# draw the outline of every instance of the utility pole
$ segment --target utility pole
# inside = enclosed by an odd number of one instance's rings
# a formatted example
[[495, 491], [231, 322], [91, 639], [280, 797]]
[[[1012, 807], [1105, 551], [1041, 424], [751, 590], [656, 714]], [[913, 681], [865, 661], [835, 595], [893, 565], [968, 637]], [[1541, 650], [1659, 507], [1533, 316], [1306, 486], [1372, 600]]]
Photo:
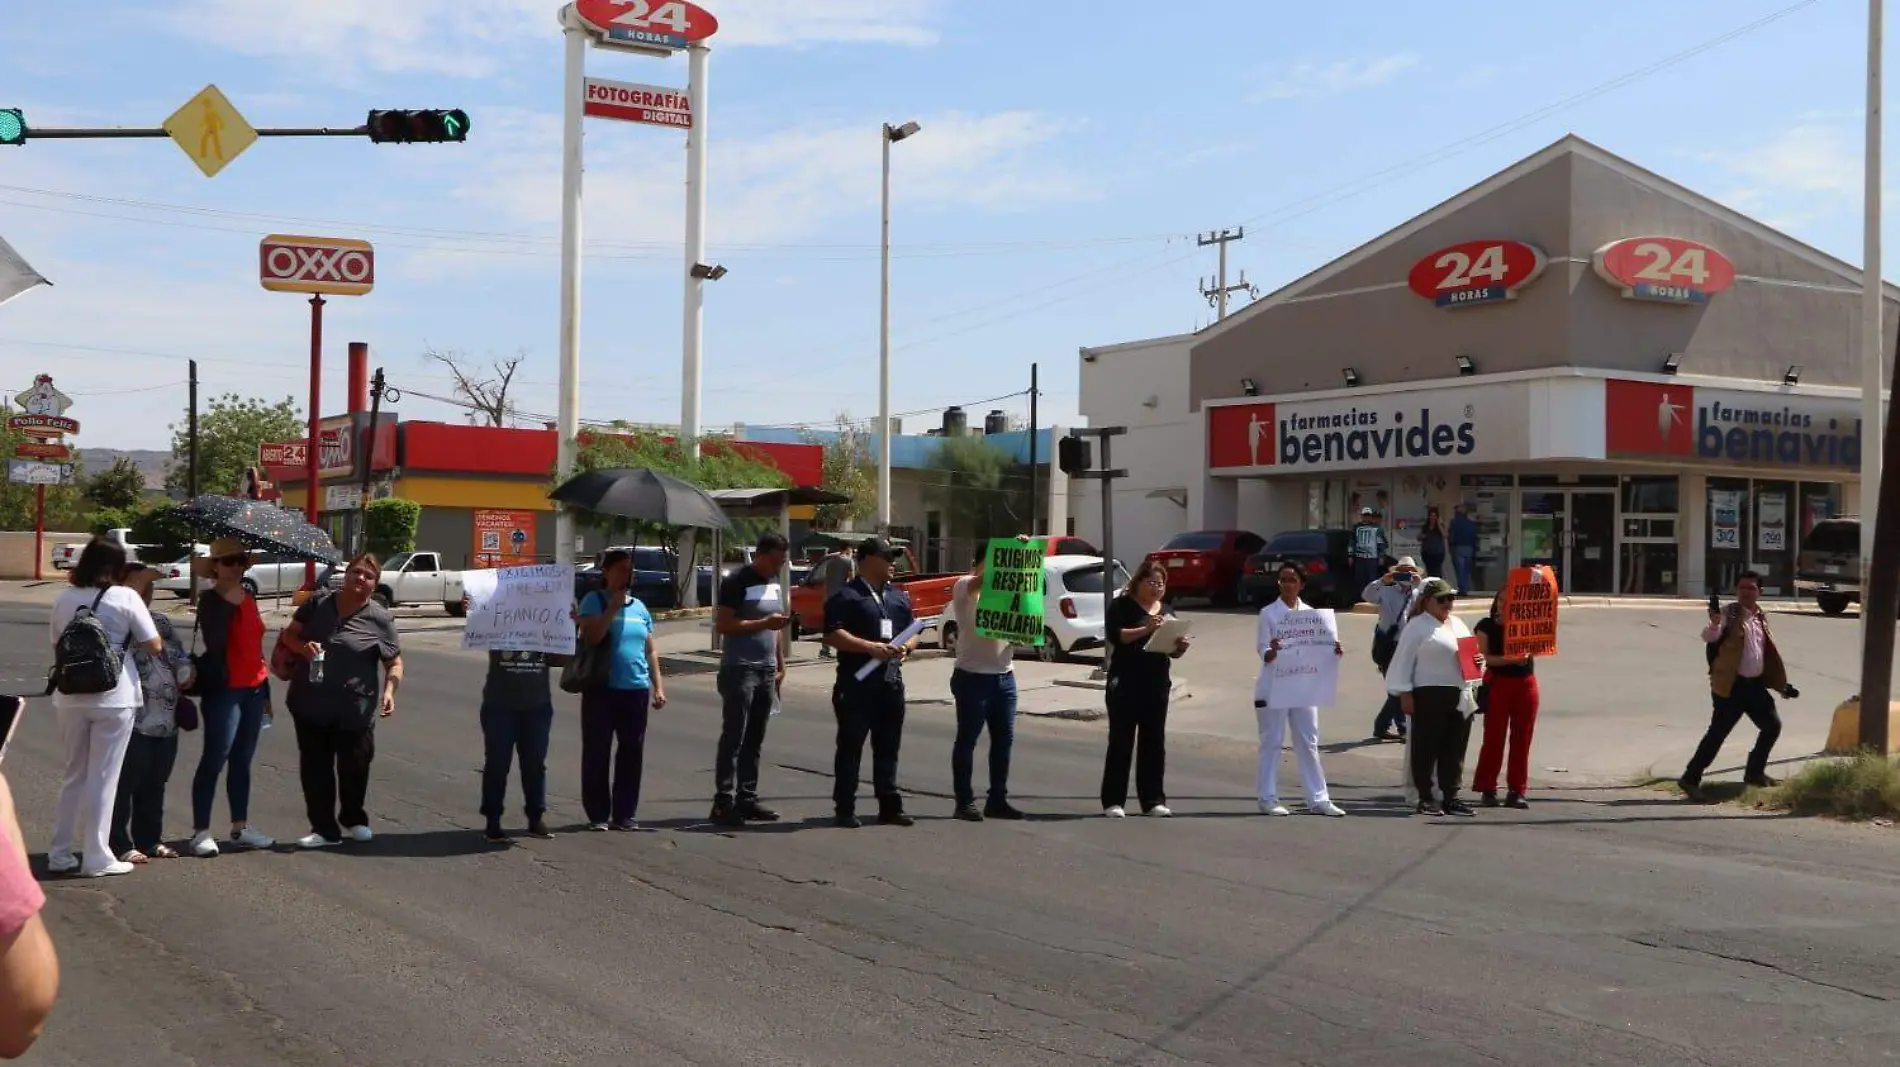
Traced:
[[[1069, 472], [1071, 478], [1099, 481], [1102, 506], [1102, 556], [1104, 563], [1104, 595], [1112, 600], [1115, 592], [1111, 590], [1115, 577], [1115, 558], [1113, 550], [1112, 501], [1114, 481], [1128, 476], [1128, 470], [1112, 468], [1110, 449], [1112, 438], [1128, 433], [1126, 426], [1072, 429], [1068, 436], [1078, 438], [1096, 437], [1100, 442], [1100, 469]], [[1105, 666], [1092, 674], [1094, 678], [1105, 677]]]
[[364, 465], [359, 504], [359, 530], [357, 540], [357, 552], [368, 552], [368, 535], [369, 505], [371, 501], [376, 441], [381, 404], [386, 397], [393, 404], [401, 399], [401, 392], [387, 385], [383, 367], [378, 367], [373, 375], [370, 390], [370, 416], [364, 451]]
[[1237, 292], [1245, 292], [1257, 297], [1257, 290], [1247, 282], [1243, 269], [1236, 284], [1228, 285], [1227, 244], [1244, 239], [1244, 226], [1234, 229], [1208, 233], [1197, 237], [1197, 244], [1202, 247], [1213, 245], [1218, 248], [1218, 274], [1214, 281], [1201, 283], [1201, 293], [1217, 311], [1217, 322], [1227, 318], [1229, 294]]
[[[199, 491], [199, 443], [198, 366], [195, 359], [188, 361], [188, 413], [187, 502], [195, 500]], [[192, 530], [192, 542], [189, 547], [186, 566], [187, 600], [196, 609], [197, 580], [195, 576], [197, 532], [195, 525]]]
[[1039, 364], [1032, 362], [1031, 368], [1028, 451], [1030, 494], [1030, 510], [1028, 533], [1034, 538], [1040, 531], [1039, 518], [1040, 508], [1040, 485], [1038, 445], [1039, 429], [1039, 415], [1038, 408], [1039, 388], [1038, 384]]

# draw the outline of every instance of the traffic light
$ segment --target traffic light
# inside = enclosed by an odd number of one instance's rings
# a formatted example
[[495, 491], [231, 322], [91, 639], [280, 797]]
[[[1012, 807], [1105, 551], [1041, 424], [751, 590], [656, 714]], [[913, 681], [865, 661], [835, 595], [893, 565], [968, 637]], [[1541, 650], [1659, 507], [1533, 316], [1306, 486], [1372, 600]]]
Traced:
[[0, 146], [19, 146], [24, 144], [27, 139], [29, 131], [22, 110], [17, 108], [0, 108]]
[[1064, 437], [1058, 440], [1058, 468], [1066, 474], [1073, 475], [1089, 471], [1093, 466], [1092, 445], [1085, 439], [1077, 437]]
[[372, 110], [365, 125], [371, 143], [436, 143], [465, 141], [471, 123], [467, 113], [460, 109], [430, 109], [426, 110]]

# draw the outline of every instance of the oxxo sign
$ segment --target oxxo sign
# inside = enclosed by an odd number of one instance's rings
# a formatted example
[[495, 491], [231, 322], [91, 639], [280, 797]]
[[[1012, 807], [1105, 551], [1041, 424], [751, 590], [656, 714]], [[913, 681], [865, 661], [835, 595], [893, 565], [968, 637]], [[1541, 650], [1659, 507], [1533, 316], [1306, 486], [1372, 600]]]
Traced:
[[1628, 299], [1680, 304], [1706, 304], [1712, 295], [1730, 287], [1737, 276], [1732, 262], [1716, 249], [1692, 240], [1663, 236], [1624, 238], [1604, 245], [1593, 254], [1594, 272]]
[[362, 295], [370, 292], [374, 284], [374, 253], [370, 243], [354, 239], [273, 235], [264, 238], [260, 244], [260, 283], [269, 291], [330, 295]]
[[1534, 281], [1542, 273], [1547, 259], [1540, 249], [1523, 242], [1508, 240], [1474, 240], [1432, 252], [1417, 262], [1408, 274], [1408, 286], [1416, 295], [1432, 300], [1439, 307], [1460, 307], [1515, 299], [1518, 290]]

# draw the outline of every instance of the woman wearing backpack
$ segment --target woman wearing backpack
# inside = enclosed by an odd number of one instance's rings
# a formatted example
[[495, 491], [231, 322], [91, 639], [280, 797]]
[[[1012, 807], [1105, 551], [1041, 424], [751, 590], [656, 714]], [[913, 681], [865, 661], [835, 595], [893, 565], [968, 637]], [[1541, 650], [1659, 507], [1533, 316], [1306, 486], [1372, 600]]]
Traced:
[[[71, 586], [54, 603], [49, 634], [55, 650], [53, 701], [60, 721], [67, 759], [48, 856], [48, 871], [96, 877], [132, 873], [134, 865], [117, 860], [110, 849], [110, 825], [121, 767], [143, 694], [128, 650], [137, 647], [156, 655], [163, 648], [153, 618], [136, 592], [116, 584], [128, 560], [124, 548], [100, 538], [87, 544], [69, 575]], [[73, 854], [76, 834], [81, 854]]]
[[265, 628], [254, 596], [242, 585], [251, 557], [243, 544], [232, 538], [219, 538], [211, 543], [205, 562], [214, 584], [200, 596], [197, 607], [198, 621], [206, 651], [198, 661], [204, 744], [192, 784], [193, 836], [190, 846], [193, 855], [207, 858], [219, 855], [219, 842], [210, 830], [219, 776], [224, 774], [231, 819], [230, 845], [242, 849], [269, 849], [275, 841], [248, 824], [251, 767], [265, 716], [269, 670], [263, 651]]

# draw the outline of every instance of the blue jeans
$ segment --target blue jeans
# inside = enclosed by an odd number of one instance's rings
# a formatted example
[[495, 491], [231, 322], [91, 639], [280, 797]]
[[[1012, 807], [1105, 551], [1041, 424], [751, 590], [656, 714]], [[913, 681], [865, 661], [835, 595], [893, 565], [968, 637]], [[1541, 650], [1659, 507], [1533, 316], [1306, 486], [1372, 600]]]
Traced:
[[1459, 593], [1472, 591], [1472, 571], [1476, 550], [1474, 546], [1453, 547], [1453, 558]]
[[509, 773], [518, 753], [526, 815], [531, 821], [546, 812], [546, 764], [554, 712], [551, 704], [525, 710], [506, 709], [484, 704], [479, 711], [485, 752], [482, 775], [481, 814], [493, 821], [503, 816]]
[[952, 751], [953, 788], [957, 805], [961, 807], [975, 803], [972, 782], [975, 744], [986, 727], [990, 730], [988, 801], [994, 804], [1005, 802], [1017, 704], [1017, 685], [1013, 673], [988, 675], [955, 669], [951, 679], [951, 690], [956, 703], [957, 731]]
[[209, 830], [219, 775], [225, 773], [227, 794], [232, 822], [247, 822], [251, 782], [251, 767], [259, 739], [267, 697], [267, 686], [244, 688], [225, 688], [205, 696], [202, 702], [203, 750], [192, 782], [193, 830]]

